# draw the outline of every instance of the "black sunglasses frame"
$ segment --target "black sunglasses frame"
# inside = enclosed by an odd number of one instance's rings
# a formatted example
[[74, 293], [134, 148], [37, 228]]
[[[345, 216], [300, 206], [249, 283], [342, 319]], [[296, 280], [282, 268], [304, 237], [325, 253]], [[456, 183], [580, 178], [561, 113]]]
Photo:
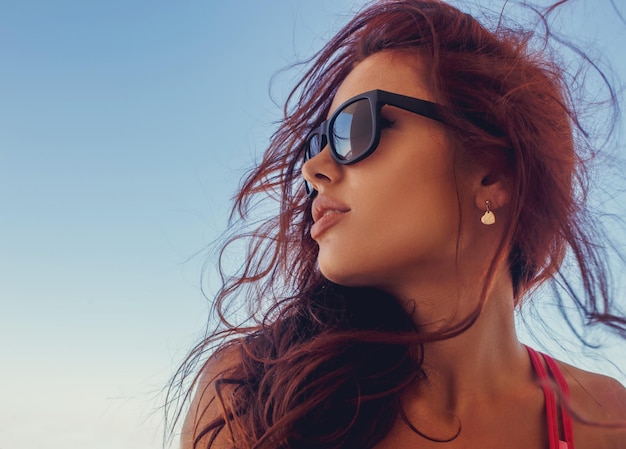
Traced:
[[[380, 139], [380, 119], [382, 107], [388, 105], [421, 115], [433, 120], [446, 123], [439, 112], [442, 106], [429, 101], [381, 90], [371, 90], [351, 98], [339, 106], [333, 114], [310, 133], [305, 140], [304, 162], [317, 156], [328, 144], [332, 158], [339, 164], [344, 165], [354, 164], [366, 158], [374, 152], [378, 146]], [[329, 139], [329, 131], [333, 129], [334, 124], [339, 115], [349, 106], [366, 98], [370, 104], [371, 122], [374, 126], [372, 138], [365, 151], [353, 158], [347, 159], [338, 154], [332, 139]], [[311, 154], [311, 138], [319, 136], [321, 143], [316, 153]], [[312, 195], [315, 191], [305, 180], [305, 185], [308, 196]]]
[[[319, 152], [311, 155], [309, 143], [312, 137], [319, 134], [323, 143], [320, 147], [320, 152], [328, 143], [333, 158], [338, 164], [347, 165], [355, 163], [369, 156], [378, 146], [380, 139], [380, 114], [383, 106], [387, 105], [396, 107], [441, 122], [446, 123], [438, 112], [442, 106], [429, 101], [381, 90], [372, 90], [351, 98], [339, 106], [329, 119], [325, 120], [306, 137], [305, 161], [315, 157]], [[337, 153], [332, 140], [328, 138], [328, 132], [332, 129], [337, 118], [348, 106], [366, 98], [370, 105], [371, 117], [374, 128], [372, 139], [366, 151], [352, 159], [345, 159]]]

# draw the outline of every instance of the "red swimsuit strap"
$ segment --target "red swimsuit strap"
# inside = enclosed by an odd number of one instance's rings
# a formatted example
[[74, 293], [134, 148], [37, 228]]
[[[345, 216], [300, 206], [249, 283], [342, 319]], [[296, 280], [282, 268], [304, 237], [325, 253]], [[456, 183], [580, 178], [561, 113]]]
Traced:
[[[555, 361], [550, 357], [544, 354], [538, 352], [527, 346], [526, 347], [530, 356], [533, 367], [540, 381], [544, 393], [547, 418], [548, 422], [549, 445], [550, 449], [557, 449], [561, 448], [574, 449], [573, 428], [571, 417], [567, 408], [567, 403], [569, 399], [569, 388], [564, 376]], [[564, 441], [559, 441], [559, 433], [556, 400], [554, 389], [550, 386], [551, 374], [558, 387], [559, 394], [561, 397], [560, 406], [561, 420], [564, 437]], [[550, 371], [549, 375], [540, 359], [540, 354]]]
[[558, 424], [556, 402], [554, 391], [550, 388], [549, 383], [550, 378], [537, 352], [530, 347], [526, 347], [530, 357], [534, 369], [540, 381], [544, 394], [548, 428], [549, 446], [550, 449], [559, 449], [559, 445]]
[[559, 388], [560, 393], [562, 396], [563, 400], [561, 400], [561, 414], [563, 431], [565, 440], [568, 444], [568, 449], [574, 449], [573, 426], [571, 417], [566, 403], [569, 399], [570, 396], [569, 387], [565, 378], [555, 361], [549, 356], [543, 353], [542, 355], [549, 369]]

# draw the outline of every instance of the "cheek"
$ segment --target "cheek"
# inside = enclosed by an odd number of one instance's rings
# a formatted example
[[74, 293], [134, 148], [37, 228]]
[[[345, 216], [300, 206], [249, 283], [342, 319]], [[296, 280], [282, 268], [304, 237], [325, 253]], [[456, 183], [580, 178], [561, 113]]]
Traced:
[[385, 252], [388, 258], [392, 259], [396, 257], [399, 263], [413, 261], [418, 263], [421, 258], [432, 260], [449, 254], [454, 245], [458, 228], [458, 204], [455, 193], [451, 191], [445, 192], [441, 189], [432, 191], [425, 186], [411, 189], [402, 189], [392, 198], [378, 197], [377, 208], [370, 211], [372, 215], [376, 214], [376, 210], [380, 211], [373, 227], [370, 240], [370, 245], [376, 245], [379, 250]]
[[437, 141], [419, 147], [397, 145], [392, 148], [382, 148], [367, 159], [343, 172], [341, 193], [346, 192], [346, 196], [339, 196], [350, 205], [351, 212], [320, 240], [319, 264], [321, 272], [332, 281], [345, 285], [381, 285], [391, 278], [399, 279], [424, 270], [429, 271], [441, 266], [443, 260], [446, 264], [455, 257], [459, 218], [458, 199], [450, 162], [444, 159], [445, 150]]
[[[385, 285], [390, 279], [412, 275], [416, 272], [430, 269], [453, 260], [455, 254], [458, 217], [458, 208], [455, 196], [438, 194], [434, 195], [419, 187], [408, 190], [397, 182], [393, 188], [369, 190], [367, 199], [355, 203], [350, 214], [320, 241], [319, 263], [320, 269], [327, 278], [342, 285]], [[442, 202], [453, 203], [447, 207], [441, 207]]]
[[[423, 161], [414, 161], [409, 159], [402, 165], [395, 167], [390, 176], [381, 176], [372, 180], [372, 186], [380, 186], [368, 189], [370, 199], [362, 205], [368, 216], [378, 216], [377, 221], [382, 221], [381, 225], [393, 232], [402, 232], [402, 237], [407, 237], [411, 232], [417, 237], [422, 237], [424, 231], [429, 231], [435, 233], [449, 229], [456, 231], [458, 223], [459, 200], [454, 176], [445, 164], [433, 164], [429, 165]], [[416, 170], [410, 170], [406, 167], [420, 167]]]

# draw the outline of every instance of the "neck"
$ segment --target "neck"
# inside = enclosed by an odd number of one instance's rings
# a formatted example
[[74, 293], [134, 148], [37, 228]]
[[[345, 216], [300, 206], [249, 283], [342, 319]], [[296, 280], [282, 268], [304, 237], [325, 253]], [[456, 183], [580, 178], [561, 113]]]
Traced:
[[[469, 328], [453, 337], [424, 344], [424, 370], [427, 375], [427, 380], [421, 388], [420, 396], [425, 399], [430, 397], [450, 411], [459, 411], [470, 409], [475, 401], [497, 396], [505, 392], [509, 392], [521, 385], [525, 385], [531, 370], [529, 359], [525, 349], [517, 338], [514, 321], [514, 305], [512, 285], [509, 275], [500, 273], [495, 279], [483, 303], [477, 318]], [[426, 331], [441, 331], [461, 321], [480, 306], [480, 291], [467, 289], [457, 289], [466, 292], [457, 303], [465, 305], [453, 307], [454, 313], [444, 313], [445, 310], [451, 310], [449, 302], [441, 301], [441, 307], [420, 308], [416, 306], [414, 314], [418, 326]]]

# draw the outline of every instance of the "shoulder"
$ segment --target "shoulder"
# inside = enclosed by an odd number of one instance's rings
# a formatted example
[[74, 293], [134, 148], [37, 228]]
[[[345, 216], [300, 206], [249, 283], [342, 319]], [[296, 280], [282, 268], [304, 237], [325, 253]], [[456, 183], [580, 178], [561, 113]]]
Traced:
[[573, 412], [574, 432], [577, 447], [584, 448], [589, 447], [598, 448], [623, 449], [626, 438], [626, 388], [617, 380], [607, 376], [583, 370], [562, 362], [558, 362], [570, 389], [571, 405]]
[[[215, 351], [203, 366], [196, 380], [195, 391], [193, 398], [182, 428], [180, 449], [193, 449], [197, 447], [207, 447], [211, 438], [212, 432], [202, 435], [207, 427], [213, 423], [217, 422], [228, 413], [228, 404], [226, 400], [233, 385], [220, 384], [220, 379], [236, 368], [241, 364], [241, 347], [239, 343], [233, 342]], [[225, 431], [221, 431], [211, 447], [216, 449], [227, 448], [231, 447]]]
[[586, 405], [585, 409], [594, 412], [596, 419], [626, 421], [626, 388], [617, 380], [607, 376], [583, 370], [562, 362], [558, 362], [570, 388], [572, 406], [575, 407], [577, 403]]

